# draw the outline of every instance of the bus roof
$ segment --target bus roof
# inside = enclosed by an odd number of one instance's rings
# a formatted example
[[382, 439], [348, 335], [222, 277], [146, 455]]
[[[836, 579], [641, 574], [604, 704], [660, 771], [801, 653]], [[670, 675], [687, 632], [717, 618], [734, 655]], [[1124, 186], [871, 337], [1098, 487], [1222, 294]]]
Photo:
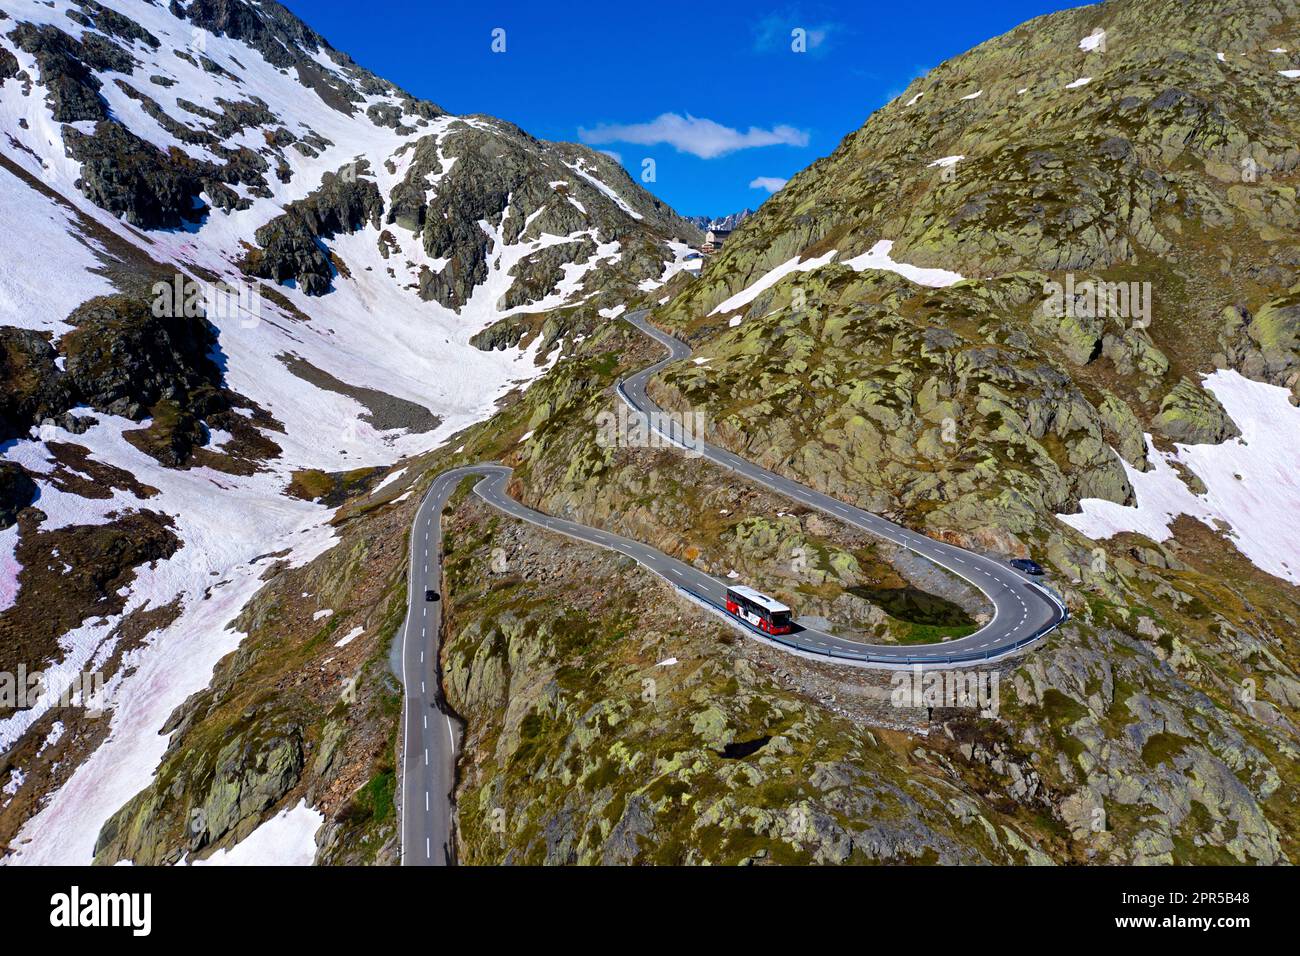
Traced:
[[729, 586], [729, 591], [749, 599], [769, 611], [774, 612], [791, 612], [790, 608], [778, 601], [752, 588], [742, 585]]

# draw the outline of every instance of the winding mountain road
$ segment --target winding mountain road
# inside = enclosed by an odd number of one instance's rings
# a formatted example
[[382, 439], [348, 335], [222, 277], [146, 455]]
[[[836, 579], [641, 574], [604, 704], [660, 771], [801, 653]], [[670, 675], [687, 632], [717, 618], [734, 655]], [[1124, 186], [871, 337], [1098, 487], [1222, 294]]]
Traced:
[[665, 359], [630, 376], [619, 384], [618, 393], [634, 412], [648, 416], [651, 427], [677, 445], [731, 471], [748, 480], [904, 548], [961, 577], [984, 593], [994, 608], [994, 617], [983, 627], [966, 637], [934, 646], [870, 645], [828, 635], [806, 624], [803, 631], [773, 639], [813, 653], [880, 665], [944, 664], [990, 660], [1007, 654], [1042, 637], [1065, 619], [1068, 611], [1057, 597], [1029, 577], [1006, 564], [930, 538], [751, 463], [685, 432], [674, 417], [665, 413], [647, 394], [649, 380], [668, 364], [690, 357], [690, 347], [645, 321], [643, 311], [628, 314], [624, 319], [665, 347], [669, 353]]
[[1006, 656], [1043, 637], [1069, 616], [1063, 603], [1050, 591], [1003, 563], [915, 533], [868, 512], [811, 489], [688, 435], [648, 397], [647, 383], [665, 365], [689, 357], [689, 347], [646, 322], [642, 311], [625, 316], [628, 322], [663, 345], [669, 353], [665, 359], [623, 380], [617, 387], [619, 397], [666, 439], [754, 482], [911, 551], [961, 577], [985, 594], [996, 612], [987, 624], [968, 636], [942, 644], [911, 646], [866, 644], [826, 632], [800, 620], [794, 633], [778, 636], [760, 633], [723, 612], [726, 583], [638, 541], [532, 510], [507, 495], [510, 468], [490, 463], [453, 468], [435, 479], [417, 511], [411, 537], [408, 612], [402, 636], [402, 676], [406, 688], [402, 766], [402, 861], [404, 865], [445, 865], [454, 861], [451, 826], [458, 730], [445, 709], [439, 678], [441, 604], [425, 600], [425, 590], [441, 588], [441, 515], [452, 493], [466, 477], [479, 476], [473, 493], [505, 514], [566, 536], [627, 555], [683, 592], [686, 596], [763, 641], [784, 646], [800, 654], [828, 658], [861, 666], [941, 668], [959, 663], [983, 663]]

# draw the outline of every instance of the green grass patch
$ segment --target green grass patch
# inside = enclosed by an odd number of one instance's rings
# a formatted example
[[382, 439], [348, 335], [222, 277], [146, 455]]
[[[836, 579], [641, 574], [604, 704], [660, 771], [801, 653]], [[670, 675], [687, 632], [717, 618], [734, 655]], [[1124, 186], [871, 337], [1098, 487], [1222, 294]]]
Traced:
[[1164, 732], [1160, 732], [1151, 736], [1143, 746], [1141, 757], [1144, 763], [1150, 768], [1154, 769], [1166, 763], [1171, 764], [1176, 757], [1181, 754], [1192, 741], [1180, 735]]

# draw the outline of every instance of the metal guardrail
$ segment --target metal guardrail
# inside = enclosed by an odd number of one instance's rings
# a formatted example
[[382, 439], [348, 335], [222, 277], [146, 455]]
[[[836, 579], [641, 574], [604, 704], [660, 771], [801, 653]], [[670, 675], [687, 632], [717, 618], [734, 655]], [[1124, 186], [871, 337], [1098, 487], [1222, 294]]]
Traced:
[[767, 640], [816, 656], [871, 663], [906, 665], [942, 665], [987, 662], [1001, 658], [1042, 639], [1069, 619], [1069, 612], [1063, 600], [1045, 586], [1035, 585], [1049, 594], [1062, 613], [1060, 619], [1030, 635], [1010, 644], [979, 653], [962, 653], [940, 656], [930, 655], [923, 657], [884, 655], [865, 653], [850, 653], [828, 648], [812, 649], [798, 643], [758, 629], [748, 622], [733, 615], [715, 601], [680, 584], [673, 585], [692, 599], [713, 609], [728, 620]]

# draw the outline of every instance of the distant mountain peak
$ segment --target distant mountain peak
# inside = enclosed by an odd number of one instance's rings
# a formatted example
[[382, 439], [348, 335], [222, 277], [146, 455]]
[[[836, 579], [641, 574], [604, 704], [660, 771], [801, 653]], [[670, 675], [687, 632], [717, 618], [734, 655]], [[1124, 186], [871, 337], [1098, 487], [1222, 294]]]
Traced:
[[746, 219], [755, 213], [753, 209], [746, 208], [741, 211], [720, 217], [698, 216], [686, 217], [688, 221], [703, 231], [715, 230], [730, 231], [735, 229]]

